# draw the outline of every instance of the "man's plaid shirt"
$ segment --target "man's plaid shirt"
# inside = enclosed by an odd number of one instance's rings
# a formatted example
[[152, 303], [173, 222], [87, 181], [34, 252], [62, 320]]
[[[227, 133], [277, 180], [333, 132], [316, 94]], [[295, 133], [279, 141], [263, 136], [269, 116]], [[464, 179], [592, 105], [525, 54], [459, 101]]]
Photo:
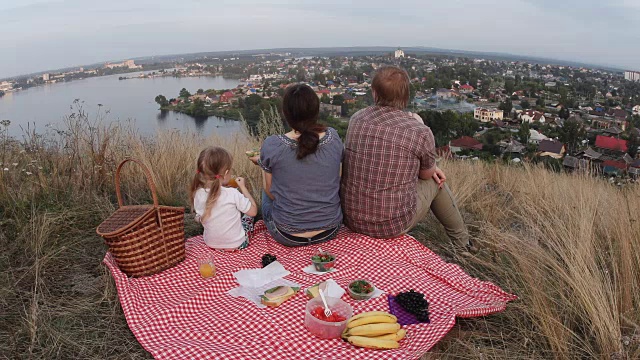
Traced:
[[345, 224], [354, 231], [378, 238], [386, 238], [396, 236], [406, 230], [415, 215], [417, 202], [416, 191], [418, 177], [420, 169], [429, 169], [435, 166], [435, 141], [430, 129], [407, 113], [391, 107], [372, 106], [362, 110], [353, 115], [350, 121], [346, 137], [341, 186], [341, 193]]

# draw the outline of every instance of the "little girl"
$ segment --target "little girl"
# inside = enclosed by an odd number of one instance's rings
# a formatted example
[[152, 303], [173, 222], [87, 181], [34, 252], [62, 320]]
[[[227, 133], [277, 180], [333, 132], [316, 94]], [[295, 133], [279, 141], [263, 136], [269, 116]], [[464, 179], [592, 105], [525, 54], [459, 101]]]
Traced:
[[201, 152], [197, 161], [197, 168], [190, 191], [192, 206], [196, 213], [196, 219], [204, 226], [204, 240], [207, 245], [212, 248], [229, 251], [245, 249], [249, 243], [248, 234], [253, 222], [253, 218], [257, 213], [257, 204], [247, 189], [243, 178], [239, 177], [235, 179], [240, 191], [225, 187], [231, 179], [230, 172], [233, 160], [231, 154], [223, 148], [217, 147], [208, 147]]

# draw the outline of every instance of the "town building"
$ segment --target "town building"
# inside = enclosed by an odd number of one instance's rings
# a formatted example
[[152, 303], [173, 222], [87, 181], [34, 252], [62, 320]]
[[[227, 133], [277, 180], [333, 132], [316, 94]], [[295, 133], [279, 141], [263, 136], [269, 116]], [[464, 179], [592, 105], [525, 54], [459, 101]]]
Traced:
[[463, 136], [463, 137], [450, 141], [449, 146], [451, 152], [455, 154], [463, 150], [483, 150], [483, 144], [477, 140], [471, 137], [467, 136]]
[[639, 115], [640, 115], [640, 105], [635, 105], [632, 109], [632, 115], [636, 116]]
[[459, 87], [459, 89], [460, 93], [467, 94], [471, 93], [475, 90], [474, 87], [468, 84], [465, 84]]
[[111, 69], [121, 67], [126, 67], [130, 69], [137, 69], [141, 67], [142, 66], [136, 65], [134, 60], [127, 60], [121, 63], [108, 63], [103, 66], [107, 68]]
[[545, 157], [551, 157], [555, 159], [559, 159], [562, 158], [566, 150], [564, 144], [558, 141], [552, 140], [541, 140], [538, 145], [538, 152], [540, 156]]
[[44, 75], [43, 73], [42, 79], [43, 77], [43, 81], [49, 81], [50, 79], [50, 75], [49, 73], [45, 73]]
[[341, 107], [342, 106], [329, 104], [321, 103], [320, 106], [320, 112], [328, 113], [330, 115], [336, 117], [340, 117], [341, 115]]
[[495, 108], [476, 108], [474, 111], [474, 117], [475, 119], [485, 123], [503, 119], [503, 111]]
[[640, 71], [625, 71], [624, 77], [625, 75], [625, 80], [632, 81], [640, 81]]
[[529, 143], [535, 144], [539, 144], [540, 142], [544, 140], [548, 140], [549, 138], [543, 134], [534, 129], [530, 129]]
[[519, 117], [522, 121], [523, 122], [531, 123], [536, 122], [545, 123], [546, 119], [544, 115], [544, 113], [537, 111], [531, 110], [527, 110], [520, 113]]
[[404, 51], [399, 48], [395, 51], [394, 57], [395, 55], [395, 58], [404, 58], [405, 56]]
[[13, 83], [12, 83], [8, 81], [2, 81], [4, 82], [0, 82], [0, 91], [7, 92], [13, 89]]
[[610, 153], [626, 153], [628, 150], [628, 145], [626, 140], [601, 135], [597, 135], [596, 138], [595, 146], [602, 151]]
[[436, 95], [438, 98], [445, 99], [451, 99], [456, 97], [456, 95], [452, 90], [441, 88], [436, 91]]
[[225, 103], [227, 103], [232, 101], [235, 99], [235, 95], [230, 91], [225, 91], [220, 97], [219, 101]]

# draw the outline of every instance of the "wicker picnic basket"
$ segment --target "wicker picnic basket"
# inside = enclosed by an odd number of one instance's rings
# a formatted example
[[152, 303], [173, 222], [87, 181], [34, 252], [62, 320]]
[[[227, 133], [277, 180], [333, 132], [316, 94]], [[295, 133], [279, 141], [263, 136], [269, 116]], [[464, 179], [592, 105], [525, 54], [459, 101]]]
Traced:
[[[138, 277], [153, 275], [173, 266], [185, 259], [184, 216], [184, 208], [180, 207], [159, 206], [157, 197], [156, 188], [149, 170], [145, 165], [135, 159], [126, 159], [119, 164], [115, 177], [115, 185], [119, 208], [107, 219], [100, 224], [96, 230], [99, 235], [103, 237], [120, 269], [129, 276]], [[142, 167], [152, 194], [153, 200], [153, 205], [124, 205], [120, 187], [120, 177], [121, 169], [128, 162], [133, 162]]]

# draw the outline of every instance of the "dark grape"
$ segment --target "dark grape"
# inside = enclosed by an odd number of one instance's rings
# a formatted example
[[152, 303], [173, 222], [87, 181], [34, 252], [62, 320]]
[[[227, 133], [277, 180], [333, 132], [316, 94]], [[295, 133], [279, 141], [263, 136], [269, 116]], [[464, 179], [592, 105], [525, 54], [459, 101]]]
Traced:
[[263, 268], [270, 264], [271, 263], [277, 260], [275, 256], [270, 254], [267, 254], [263, 255], [261, 260], [262, 266]]
[[430, 322], [428, 309], [429, 305], [426, 299], [424, 299], [424, 294], [414, 291], [413, 289], [409, 290], [411, 291], [398, 293], [396, 297], [396, 302], [404, 309], [415, 316], [421, 322]]

